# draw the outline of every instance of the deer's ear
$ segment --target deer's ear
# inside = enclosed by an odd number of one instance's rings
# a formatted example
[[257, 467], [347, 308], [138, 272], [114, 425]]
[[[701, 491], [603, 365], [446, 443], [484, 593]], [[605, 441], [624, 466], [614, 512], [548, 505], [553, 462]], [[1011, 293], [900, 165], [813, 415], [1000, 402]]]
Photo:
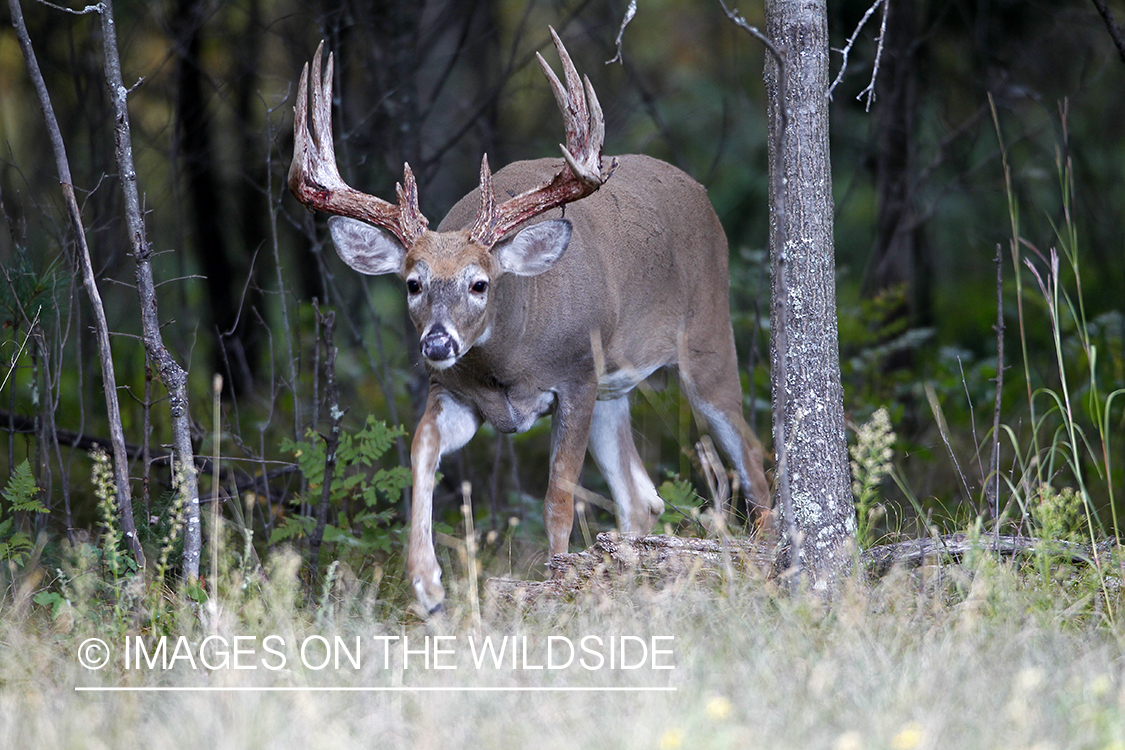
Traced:
[[405, 248], [393, 234], [387, 231], [357, 220], [341, 217], [334, 217], [329, 220], [328, 224], [338, 255], [354, 270], [367, 275], [401, 274], [406, 253]]
[[522, 276], [533, 276], [541, 274], [550, 269], [562, 255], [568, 244], [572, 229], [571, 221], [564, 219], [545, 221], [523, 229], [512, 237], [497, 244], [493, 251], [503, 271]]

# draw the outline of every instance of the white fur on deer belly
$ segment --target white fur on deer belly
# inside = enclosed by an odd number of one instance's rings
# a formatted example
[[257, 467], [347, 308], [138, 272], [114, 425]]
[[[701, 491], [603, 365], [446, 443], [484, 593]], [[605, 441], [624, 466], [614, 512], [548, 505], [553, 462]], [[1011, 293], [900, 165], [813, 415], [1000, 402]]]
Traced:
[[647, 378], [659, 369], [659, 365], [640, 370], [632, 368], [623, 368], [603, 374], [598, 381], [598, 400], [614, 400], [627, 394], [636, 387], [639, 383]]

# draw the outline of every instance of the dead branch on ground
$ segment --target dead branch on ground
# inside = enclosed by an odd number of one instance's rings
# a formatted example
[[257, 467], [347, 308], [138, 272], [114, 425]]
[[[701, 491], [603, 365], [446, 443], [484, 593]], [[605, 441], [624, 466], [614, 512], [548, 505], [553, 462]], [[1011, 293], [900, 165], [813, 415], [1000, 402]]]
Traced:
[[[774, 561], [775, 547], [752, 538], [719, 540], [657, 535], [646, 536], [603, 531], [588, 550], [553, 556], [548, 566], [553, 578], [543, 581], [524, 581], [500, 578], [487, 579], [483, 587], [493, 604], [525, 606], [548, 601], [572, 599], [582, 594], [614, 594], [643, 584], [658, 590], [673, 586], [715, 586], [729, 578], [728, 563], [736, 575], [751, 580], [756, 571], [762, 579], [769, 574]], [[871, 581], [884, 577], [895, 567], [911, 569], [927, 565], [959, 564], [972, 554], [986, 554], [1009, 558], [1045, 553], [1064, 563], [1093, 566], [1114, 547], [1113, 540], [1090, 545], [1020, 536], [969, 535], [958, 533], [882, 545], [860, 552], [856, 568]]]

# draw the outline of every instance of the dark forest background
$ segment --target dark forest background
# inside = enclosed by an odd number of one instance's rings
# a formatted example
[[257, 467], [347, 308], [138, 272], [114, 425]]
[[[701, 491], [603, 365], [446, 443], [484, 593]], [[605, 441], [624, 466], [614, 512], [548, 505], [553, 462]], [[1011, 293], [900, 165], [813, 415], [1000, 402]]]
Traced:
[[[624, 35], [623, 62], [610, 64], [626, 2], [473, 0], [401, 2], [178, 1], [118, 4], [116, 12], [137, 169], [158, 282], [165, 344], [189, 371], [198, 456], [215, 453], [210, 380], [223, 374], [218, 477], [204, 464], [203, 495], [217, 483], [225, 517], [253, 531], [257, 547], [303, 535], [277, 532], [291, 518], [308, 515], [314, 481], [294, 465], [308, 429], [326, 430], [321, 310], [336, 311], [337, 376], [348, 431], [362, 428], [369, 415], [411, 429], [424, 400], [425, 381], [397, 279], [361, 279], [337, 259], [320, 217], [302, 209], [285, 190], [297, 78], [322, 38], [337, 57], [336, 151], [345, 180], [364, 191], [390, 197], [409, 161], [431, 226], [475, 183], [482, 152], [493, 165], [558, 153], [561, 119], [533, 56], [538, 49], [554, 64], [547, 26], [558, 29], [580, 71], [589, 75], [605, 109], [607, 154], [644, 153], [670, 161], [706, 185], [732, 245], [732, 306], [744, 375], [747, 417], [764, 441], [769, 435], [766, 127], [761, 48], [728, 22], [717, 3], [642, 0]], [[896, 431], [896, 470], [872, 538], [964, 525], [983, 511], [996, 378], [997, 252], [1001, 249], [1008, 366], [1000, 414], [1012, 437], [1001, 445], [1001, 466], [1014, 487], [1034, 462], [1051, 463], [1044, 480], [1062, 489], [1083, 473], [1108, 531], [1125, 461], [1120, 403], [1098, 412], [1095, 401], [1125, 386], [1125, 62], [1094, 2], [892, 0], [870, 111], [858, 96], [873, 76], [882, 11], [857, 36], [832, 104], [837, 276], [846, 411], [857, 425], [886, 404]], [[6, 11], [0, 11], [0, 344], [0, 485], [26, 459], [49, 513], [19, 514], [19, 524], [54, 539], [89, 537], [100, 530], [86, 450], [108, 437], [88, 302], [73, 264], [74, 244], [37, 101]], [[113, 112], [105, 88], [99, 21], [27, 1], [23, 10], [59, 118], [112, 333], [126, 439], [133, 445], [134, 504], [143, 539], [163, 533], [172, 496], [164, 392], [147, 371], [114, 154]], [[464, 481], [470, 481], [481, 527], [495, 531], [489, 542], [545, 547], [539, 532], [549, 427], [511, 438], [485, 428], [465, 450], [443, 464], [438, 511], [455, 524]], [[638, 444], [659, 481], [690, 478], [700, 490], [690, 413], [671, 388], [636, 398]], [[1092, 448], [1070, 465], [1026, 450], [1028, 434], [1060, 429], [1030, 407], [1027, 391], [1070, 389], [1075, 419]], [[405, 507], [392, 487], [361, 514], [343, 498], [329, 522], [366, 543], [363, 553], [394, 554]], [[1026, 258], [1045, 276], [1052, 248], [1062, 245], [1080, 263], [1080, 278], [1064, 258], [1060, 281], [1082, 314], [1055, 325]], [[830, 2], [833, 47], [843, 48], [869, 3]], [[385, 467], [408, 464], [408, 438], [398, 436], [380, 462]], [[612, 525], [609, 514], [588, 508], [575, 532]], [[669, 511], [668, 526], [687, 532], [692, 514]], [[583, 484], [605, 494], [591, 461]], [[761, 5], [743, 3], [742, 12], [761, 26]], [[338, 536], [323, 554], [339, 558], [347, 542]], [[1016, 220], [1021, 260], [1014, 262], [1010, 247]], [[1108, 3], [1121, 20], [1125, 4]]]

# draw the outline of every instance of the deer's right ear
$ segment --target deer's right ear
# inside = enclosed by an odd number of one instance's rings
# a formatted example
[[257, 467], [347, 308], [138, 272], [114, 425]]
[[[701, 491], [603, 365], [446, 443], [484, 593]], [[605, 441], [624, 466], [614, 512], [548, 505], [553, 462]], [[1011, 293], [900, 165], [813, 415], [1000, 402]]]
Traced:
[[357, 220], [337, 216], [330, 219], [328, 224], [338, 255], [353, 269], [361, 273], [369, 275], [398, 274], [402, 272], [406, 250], [397, 238], [390, 232]]

